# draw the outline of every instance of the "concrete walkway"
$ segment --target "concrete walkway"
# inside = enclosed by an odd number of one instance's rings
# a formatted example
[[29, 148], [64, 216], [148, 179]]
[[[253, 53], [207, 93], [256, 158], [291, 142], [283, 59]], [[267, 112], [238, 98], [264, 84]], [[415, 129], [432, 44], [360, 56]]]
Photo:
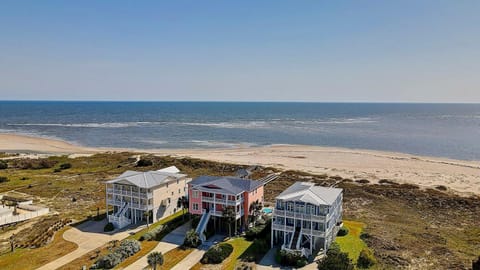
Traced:
[[[282, 266], [276, 262], [275, 258], [276, 248], [271, 248], [273, 249], [270, 249], [256, 266], [257, 270], [261, 270], [282, 269], [295, 269], [291, 267], [286, 267]], [[316, 270], [317, 268], [317, 262], [313, 262], [301, 268], [298, 269], [301, 270]]]
[[[161, 252], [164, 254], [169, 251], [181, 245], [182, 244], [186, 233], [191, 227], [191, 222], [187, 222], [187, 223], [179, 227], [164, 237], [151, 252], [158, 251], [156, 252]], [[125, 270], [134, 270], [143, 269], [148, 266], [147, 259], [148, 254], [141, 258], [125, 268]]]
[[102, 232], [106, 223], [106, 219], [102, 221], [88, 221], [83, 223], [64, 232], [63, 237], [65, 240], [73, 242], [79, 245], [77, 249], [45, 265], [37, 269], [40, 270], [49, 270], [56, 269], [72, 261], [97, 248], [102, 246], [112, 240], [121, 240], [142, 229], [143, 226], [127, 229], [112, 233], [108, 233]]
[[186, 257], [171, 269], [172, 270], [182, 270], [189, 269], [199, 262], [203, 256], [204, 253], [213, 245], [223, 240], [225, 236], [217, 235], [213, 235], [209, 240], [204, 242], [200, 247], [192, 252]]

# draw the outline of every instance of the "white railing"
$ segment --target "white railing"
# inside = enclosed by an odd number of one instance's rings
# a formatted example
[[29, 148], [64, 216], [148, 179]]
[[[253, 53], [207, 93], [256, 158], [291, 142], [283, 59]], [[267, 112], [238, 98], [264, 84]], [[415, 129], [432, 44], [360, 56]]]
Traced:
[[327, 220], [328, 216], [321, 215], [317, 215], [304, 213], [294, 212], [295, 211], [282, 210], [274, 209], [274, 215], [277, 216], [284, 216], [286, 217], [299, 219], [310, 220], [321, 222], [325, 222]]
[[287, 231], [294, 231], [294, 227], [293, 225], [289, 226], [291, 225], [277, 224], [273, 223], [272, 225], [272, 229], [276, 230]]
[[18, 222], [34, 218], [43, 215], [50, 213], [48, 208], [42, 208], [42, 209], [35, 211], [34, 211], [27, 213], [16, 215], [1, 217], [0, 218], [0, 225], [4, 225], [6, 224]]
[[152, 198], [153, 198], [153, 192], [144, 192], [125, 190], [117, 189], [107, 188], [107, 193], [112, 194], [120, 195], [124, 195], [133, 197]]
[[118, 217], [114, 215], [108, 215], [108, 218], [109, 222], [113, 223], [116, 228], [122, 228], [130, 224], [131, 224], [131, 220], [125, 217], [121, 216]]

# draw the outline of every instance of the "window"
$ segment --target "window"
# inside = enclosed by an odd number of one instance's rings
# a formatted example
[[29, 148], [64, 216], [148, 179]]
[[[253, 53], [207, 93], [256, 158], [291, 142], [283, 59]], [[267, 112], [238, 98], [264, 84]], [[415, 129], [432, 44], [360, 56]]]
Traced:
[[198, 210], [198, 206], [200, 206], [196, 203], [193, 204], [193, 209], [196, 210]]
[[171, 193], [172, 197], [174, 194], [173, 190]]
[[178, 193], [180, 194], [181, 193], [181, 189], [178, 189]]
[[171, 202], [171, 198], [168, 198], [168, 204], [172, 203]]
[[166, 186], [167, 189], [169, 184], [169, 183], [167, 181]]
[[199, 198], [199, 191], [195, 190], [193, 192], [193, 198]]
[[177, 179], [177, 184], [179, 184], [179, 179]]

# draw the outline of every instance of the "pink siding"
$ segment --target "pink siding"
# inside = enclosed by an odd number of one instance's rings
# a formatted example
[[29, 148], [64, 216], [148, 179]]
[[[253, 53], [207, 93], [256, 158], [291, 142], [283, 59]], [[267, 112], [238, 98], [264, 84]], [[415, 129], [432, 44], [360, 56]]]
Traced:
[[264, 190], [264, 186], [261, 186], [257, 188], [256, 193], [255, 191], [249, 192], [245, 192], [244, 195], [244, 207], [245, 213], [244, 220], [247, 225], [248, 219], [248, 214], [250, 209], [250, 205], [254, 202], [258, 200], [258, 202], [263, 203]]
[[[202, 214], [202, 199], [201, 192], [198, 192], [199, 194], [198, 198], [194, 198], [193, 195], [193, 191], [190, 184], [189, 185], [188, 191], [189, 195], [189, 212], [192, 214]], [[198, 210], [194, 210], [193, 206], [195, 203], [198, 204]]]

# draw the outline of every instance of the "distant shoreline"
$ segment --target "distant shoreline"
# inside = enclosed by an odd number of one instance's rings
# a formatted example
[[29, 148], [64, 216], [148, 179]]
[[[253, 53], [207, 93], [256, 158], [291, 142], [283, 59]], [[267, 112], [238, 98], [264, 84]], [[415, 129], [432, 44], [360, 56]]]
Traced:
[[0, 134], [0, 151], [14, 153], [25, 153], [29, 156], [48, 155], [71, 155], [76, 156], [107, 152], [127, 151], [131, 152], [197, 158], [222, 162], [252, 165], [269, 166], [284, 170], [297, 170], [315, 174], [321, 174], [336, 175], [353, 180], [366, 179], [373, 183], [385, 178], [400, 183], [409, 183], [432, 188], [439, 186], [445, 186], [455, 193], [466, 194], [480, 194], [480, 162], [449, 159], [380, 151], [327, 147], [299, 145], [279, 145], [230, 148], [226, 149], [161, 149], [97, 148], [74, 145], [64, 141], [44, 138], [13, 134]]

